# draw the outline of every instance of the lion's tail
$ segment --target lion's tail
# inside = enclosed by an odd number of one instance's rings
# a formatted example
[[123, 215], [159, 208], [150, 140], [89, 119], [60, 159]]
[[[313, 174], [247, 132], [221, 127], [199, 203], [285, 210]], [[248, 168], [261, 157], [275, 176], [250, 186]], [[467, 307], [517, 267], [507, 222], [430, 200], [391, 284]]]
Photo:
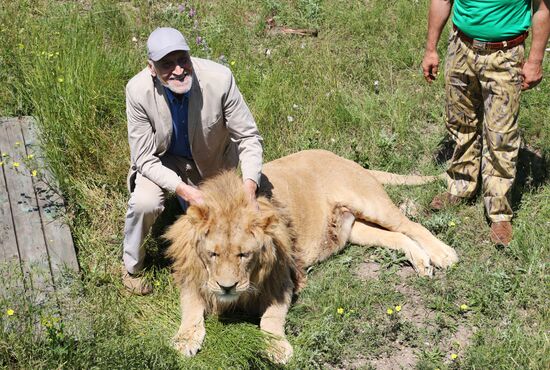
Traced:
[[445, 174], [434, 176], [408, 175], [403, 175], [395, 174], [387, 172], [374, 170], [367, 170], [376, 180], [385, 185], [420, 185], [436, 181], [445, 179]]

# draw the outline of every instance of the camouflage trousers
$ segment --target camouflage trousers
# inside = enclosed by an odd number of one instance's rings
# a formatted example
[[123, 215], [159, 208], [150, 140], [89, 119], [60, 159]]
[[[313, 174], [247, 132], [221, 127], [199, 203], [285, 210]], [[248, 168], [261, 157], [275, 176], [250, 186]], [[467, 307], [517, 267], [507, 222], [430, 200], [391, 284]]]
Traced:
[[510, 204], [511, 189], [516, 175], [516, 165], [521, 141], [518, 129], [518, 120], [521, 86], [520, 72], [524, 57], [524, 44], [505, 50], [476, 51], [468, 44], [464, 42], [453, 32], [450, 38], [445, 70], [447, 129], [457, 143], [447, 173], [449, 194], [469, 198], [475, 194], [481, 183], [485, 208], [489, 219], [493, 222], [511, 220], [513, 214]]

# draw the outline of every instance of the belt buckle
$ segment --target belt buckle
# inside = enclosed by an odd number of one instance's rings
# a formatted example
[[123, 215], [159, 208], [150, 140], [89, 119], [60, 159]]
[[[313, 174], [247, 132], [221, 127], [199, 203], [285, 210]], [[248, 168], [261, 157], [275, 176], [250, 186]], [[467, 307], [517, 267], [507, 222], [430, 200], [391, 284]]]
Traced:
[[474, 50], [485, 50], [487, 45], [487, 42], [484, 42], [479, 40], [473, 39], [472, 46]]

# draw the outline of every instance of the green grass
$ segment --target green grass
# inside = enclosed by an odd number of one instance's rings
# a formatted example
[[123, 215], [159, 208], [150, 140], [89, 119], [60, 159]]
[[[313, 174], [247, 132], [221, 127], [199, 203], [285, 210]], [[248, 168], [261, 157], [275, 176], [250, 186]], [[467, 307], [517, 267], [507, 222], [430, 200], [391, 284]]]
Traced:
[[[152, 297], [134, 297], [124, 294], [119, 278], [123, 221], [128, 196], [125, 185], [129, 154], [126, 142], [124, 87], [127, 81], [145, 65], [145, 42], [150, 31], [161, 24], [180, 28], [188, 38], [194, 55], [229, 63], [264, 136], [266, 161], [307, 148], [325, 148], [369, 167], [396, 172], [434, 174], [444, 170], [434, 159], [444, 138], [444, 92], [441, 78], [431, 87], [424, 83], [420, 70], [425, 34], [428, 1], [253, 0], [189, 1], [197, 11], [194, 19], [177, 9], [179, 4], [166, 1], [45, 1], [16, 0], [3, 2], [0, 11], [0, 116], [31, 115], [38, 119], [46, 162], [58, 180], [70, 207], [70, 220], [83, 277], [46, 302], [31, 304], [36, 299], [10, 281], [0, 303], [0, 368], [272, 368], [262, 354], [266, 345], [252, 318], [207, 318], [207, 337], [202, 351], [193, 359], [182, 358], [169, 345], [180, 318], [177, 289], [172, 284], [166, 263], [159, 254], [166, 245], [154, 235], [147, 243], [153, 262], [148, 275], [157, 287]], [[436, 214], [427, 211], [430, 198], [443, 189], [442, 184], [387, 189], [396, 203], [411, 199], [419, 209], [413, 217], [457, 249], [462, 263], [431, 280], [402, 274], [406, 265], [401, 254], [353, 246], [309, 272], [307, 285], [290, 310], [286, 329], [296, 354], [287, 368], [368, 368], [389, 359], [396, 359], [408, 349], [413, 353], [411, 366], [422, 369], [544, 369], [550, 356], [549, 329], [550, 187], [547, 177], [550, 148], [550, 84], [547, 78], [534, 90], [523, 94], [520, 121], [523, 137], [532, 150], [522, 152], [521, 174], [516, 193], [515, 239], [508, 250], [496, 250], [490, 245], [481, 200]], [[320, 29], [317, 38], [267, 34], [265, 20], [271, 17], [281, 26]], [[381, 270], [373, 276], [359, 276], [365, 261], [376, 261]], [[155, 235], [172, 220], [177, 207], [171, 206]], [[56, 316], [56, 298], [64, 308], [65, 316]], [[388, 316], [386, 309], [401, 305], [403, 309]], [[440, 56], [444, 56], [445, 37], [440, 43]], [[197, 35], [203, 38], [201, 46], [195, 43]], [[550, 74], [549, 57], [544, 68]]]

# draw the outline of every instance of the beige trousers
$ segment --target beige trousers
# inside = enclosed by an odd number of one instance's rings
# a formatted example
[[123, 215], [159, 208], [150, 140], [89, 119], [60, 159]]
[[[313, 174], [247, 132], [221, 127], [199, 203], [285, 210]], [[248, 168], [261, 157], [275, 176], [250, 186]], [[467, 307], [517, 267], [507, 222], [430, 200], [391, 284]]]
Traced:
[[[158, 216], [163, 212], [167, 192], [145, 177], [138, 173], [135, 180], [135, 186], [133, 191], [130, 196], [125, 221], [123, 248], [123, 259], [125, 267], [129, 273], [134, 274], [142, 270], [145, 257], [145, 253], [144, 240]], [[167, 154], [161, 158], [163, 165], [175, 171], [181, 178], [185, 182], [190, 185], [197, 185], [202, 181], [194, 162], [185, 158]]]
[[457, 143], [448, 171], [448, 192], [454, 195], [467, 198], [472, 197], [481, 184], [485, 208], [489, 219], [493, 222], [511, 220], [513, 214], [510, 202], [511, 191], [516, 175], [516, 167], [520, 143], [518, 125], [521, 85], [521, 69], [524, 57], [524, 44], [503, 50], [476, 51], [453, 33], [450, 39], [445, 69], [447, 126], [448, 131]]

